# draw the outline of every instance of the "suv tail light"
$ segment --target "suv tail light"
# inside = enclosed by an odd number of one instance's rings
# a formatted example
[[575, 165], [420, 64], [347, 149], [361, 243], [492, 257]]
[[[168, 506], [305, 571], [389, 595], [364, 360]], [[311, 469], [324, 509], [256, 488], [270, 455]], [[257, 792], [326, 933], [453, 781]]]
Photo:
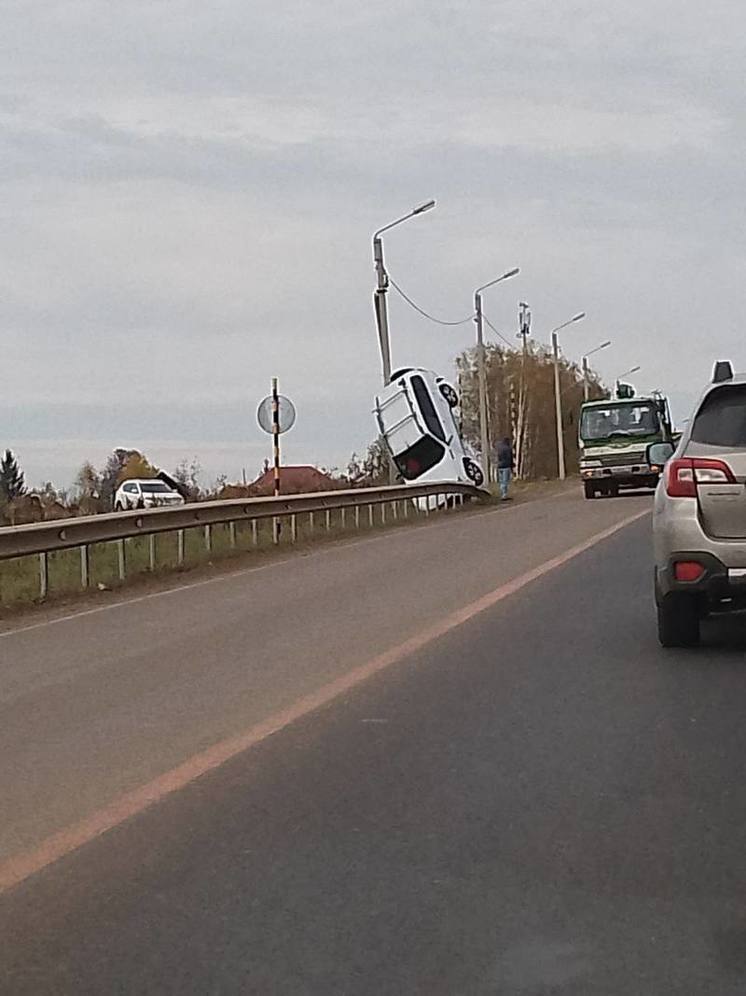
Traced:
[[670, 460], [666, 467], [666, 493], [672, 497], [697, 497], [697, 484], [725, 484], [736, 483], [734, 476], [729, 466], [723, 461], [714, 459], [696, 458], [681, 458]]

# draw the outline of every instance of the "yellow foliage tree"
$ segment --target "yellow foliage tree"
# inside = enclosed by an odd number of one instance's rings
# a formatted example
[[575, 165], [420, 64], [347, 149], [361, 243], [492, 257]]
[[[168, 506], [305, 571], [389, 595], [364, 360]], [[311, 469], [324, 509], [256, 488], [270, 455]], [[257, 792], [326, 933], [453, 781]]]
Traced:
[[149, 479], [157, 477], [157, 471], [149, 462], [146, 457], [138, 452], [133, 452], [126, 457], [118, 477], [118, 483], [128, 480], [139, 478]]

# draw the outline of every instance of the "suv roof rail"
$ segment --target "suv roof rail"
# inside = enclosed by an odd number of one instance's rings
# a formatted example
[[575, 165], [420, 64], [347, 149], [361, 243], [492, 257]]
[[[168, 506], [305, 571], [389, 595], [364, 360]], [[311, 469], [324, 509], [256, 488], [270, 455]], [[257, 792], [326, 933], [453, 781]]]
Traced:
[[729, 360], [720, 360], [715, 363], [712, 379], [712, 383], [720, 383], [728, 380], [732, 380], [734, 375], [732, 366]]

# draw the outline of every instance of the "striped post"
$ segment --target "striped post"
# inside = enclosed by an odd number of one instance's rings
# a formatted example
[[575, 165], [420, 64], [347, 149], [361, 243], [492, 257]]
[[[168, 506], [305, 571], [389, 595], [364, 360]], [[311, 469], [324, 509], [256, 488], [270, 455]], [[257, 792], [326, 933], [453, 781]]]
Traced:
[[[278, 382], [278, 378], [272, 377], [272, 421], [274, 480], [273, 492], [275, 496], [279, 496], [281, 492], [280, 465], [280, 428]], [[273, 534], [274, 544], [279, 542], [280, 525], [278, 518], [273, 518]]]

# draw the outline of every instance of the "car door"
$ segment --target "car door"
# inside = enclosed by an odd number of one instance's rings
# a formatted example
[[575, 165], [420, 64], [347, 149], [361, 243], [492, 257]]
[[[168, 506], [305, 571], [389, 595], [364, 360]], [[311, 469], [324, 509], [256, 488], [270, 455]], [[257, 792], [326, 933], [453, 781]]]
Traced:
[[124, 484], [123, 489], [125, 496], [126, 507], [131, 509], [137, 507], [138, 500], [139, 496], [138, 487], [134, 482], [129, 482]]
[[695, 417], [685, 455], [695, 460], [698, 499], [702, 524], [709, 536], [725, 539], [746, 538], [746, 383], [722, 385], [709, 392]]

